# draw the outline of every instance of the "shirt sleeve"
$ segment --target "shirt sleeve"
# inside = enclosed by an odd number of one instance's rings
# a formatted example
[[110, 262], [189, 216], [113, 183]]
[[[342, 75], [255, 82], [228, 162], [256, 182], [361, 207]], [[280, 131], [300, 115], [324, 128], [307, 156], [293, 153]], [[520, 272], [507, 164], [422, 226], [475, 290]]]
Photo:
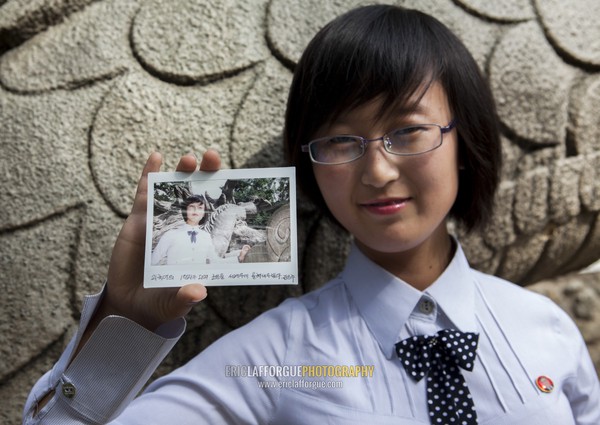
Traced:
[[167, 256], [167, 251], [170, 245], [170, 232], [167, 232], [162, 235], [151, 254], [151, 265], [159, 265], [163, 259]]
[[[152, 332], [125, 318], [116, 316], [110, 316], [104, 319], [75, 358], [71, 361], [75, 350], [103, 294], [85, 297], [80, 327], [55, 366], [36, 383], [28, 397], [24, 411], [24, 424], [66, 425], [77, 424], [105, 424], [120, 413], [142, 388], [158, 365], [175, 344], [185, 329], [185, 321], [181, 319], [170, 322]], [[54, 391], [54, 395], [38, 413], [34, 415], [38, 403], [49, 391]]]
[[[260, 316], [245, 326], [229, 333], [214, 343], [182, 367], [152, 382], [140, 396], [135, 396], [183, 332], [184, 320], [171, 322], [154, 333], [123, 317], [111, 316], [104, 319], [75, 359], [69, 364], [73, 351], [85, 329], [99, 299], [90, 297], [85, 300], [80, 329], [54, 368], [40, 379], [30, 394], [25, 409], [23, 424], [58, 425], [102, 424], [121, 425], [146, 425], [150, 423], [174, 423], [175, 418], [178, 425], [195, 425], [201, 423], [228, 424], [269, 423], [276, 411], [281, 389], [278, 385], [283, 376], [272, 371], [286, 364], [290, 329], [301, 303], [290, 300]], [[49, 390], [55, 390], [55, 395], [37, 415], [33, 415], [37, 403]], [[240, 375], [239, 370], [248, 372]]]
[[577, 369], [576, 374], [570, 377], [564, 384], [564, 390], [569, 400], [575, 420], [577, 425], [596, 425], [600, 424], [600, 382], [585, 342], [576, 327], [573, 331], [574, 335], [572, 339], [578, 341], [578, 348]]
[[265, 313], [243, 327], [229, 333], [212, 344], [182, 367], [152, 382], [142, 395], [135, 399], [112, 425], [145, 425], [149, 423], [174, 423], [174, 417], [178, 425], [215, 424], [269, 424], [277, 411], [281, 390], [279, 383], [287, 378], [277, 373], [277, 368], [285, 366], [288, 349], [289, 331], [294, 316], [298, 316], [298, 302], [286, 302], [279, 307]]

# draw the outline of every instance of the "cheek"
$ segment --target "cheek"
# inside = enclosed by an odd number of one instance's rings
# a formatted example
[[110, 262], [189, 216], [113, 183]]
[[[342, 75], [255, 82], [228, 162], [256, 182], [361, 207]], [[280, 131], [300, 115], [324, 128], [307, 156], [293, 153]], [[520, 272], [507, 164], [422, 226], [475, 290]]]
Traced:
[[426, 194], [432, 197], [447, 201], [449, 199], [453, 202], [456, 197], [458, 190], [459, 171], [456, 150], [454, 149], [434, 151], [435, 155], [430, 156], [414, 157], [411, 163], [410, 171], [406, 170], [406, 177], [417, 187], [421, 195]]
[[335, 207], [338, 201], [342, 199], [343, 194], [347, 193], [348, 191], [347, 185], [350, 177], [345, 175], [340, 168], [335, 169], [332, 167], [314, 165], [313, 170], [319, 189], [330, 210]]
[[459, 186], [459, 172], [457, 164], [447, 164], [442, 173], [442, 170], [437, 176], [437, 190], [440, 195], [444, 197], [446, 203], [445, 208], [451, 208], [457, 198]]
[[334, 171], [323, 166], [318, 170], [314, 168], [315, 178], [322, 196], [329, 211], [343, 227], [348, 228], [348, 219], [353, 210], [351, 201], [352, 187], [350, 176], [347, 176], [338, 169]]

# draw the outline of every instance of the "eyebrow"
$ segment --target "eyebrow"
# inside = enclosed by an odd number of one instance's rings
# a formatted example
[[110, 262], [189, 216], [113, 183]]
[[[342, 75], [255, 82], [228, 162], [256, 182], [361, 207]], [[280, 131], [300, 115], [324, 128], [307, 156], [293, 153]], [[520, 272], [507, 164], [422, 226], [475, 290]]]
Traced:
[[386, 110], [382, 110], [378, 112], [377, 119], [384, 119], [390, 117], [404, 117], [415, 114], [420, 115], [427, 115], [431, 111], [423, 105], [420, 100], [418, 103], [408, 106], [404, 104], [399, 107], [395, 107], [393, 104], [390, 109]]
[[[388, 108], [383, 108], [375, 112], [373, 119], [375, 123], [377, 123], [389, 119], [405, 118], [413, 114], [426, 116], [430, 112], [429, 108], [424, 107], [420, 102], [412, 107]], [[349, 116], [353, 111], [348, 111], [349, 113], [340, 115], [339, 117], [328, 125], [329, 127], [347, 125], [355, 123], [356, 119]]]

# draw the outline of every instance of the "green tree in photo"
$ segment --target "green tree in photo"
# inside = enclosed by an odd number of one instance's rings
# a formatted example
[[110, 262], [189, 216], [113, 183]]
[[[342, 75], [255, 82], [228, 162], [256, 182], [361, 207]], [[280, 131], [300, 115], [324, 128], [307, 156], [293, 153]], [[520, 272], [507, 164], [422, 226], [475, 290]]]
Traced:
[[236, 203], [246, 202], [265, 203], [269, 206], [260, 210], [255, 216], [248, 218], [248, 224], [254, 227], [265, 227], [275, 209], [284, 204], [289, 202], [289, 178], [256, 178], [244, 180], [229, 180], [225, 186], [231, 188], [231, 194]]

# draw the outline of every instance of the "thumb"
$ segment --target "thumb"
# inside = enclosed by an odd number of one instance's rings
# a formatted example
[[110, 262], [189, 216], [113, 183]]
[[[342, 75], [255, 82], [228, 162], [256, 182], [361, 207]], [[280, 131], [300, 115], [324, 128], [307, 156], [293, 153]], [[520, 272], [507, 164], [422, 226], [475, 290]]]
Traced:
[[157, 152], [152, 152], [148, 158], [141, 175], [137, 188], [132, 209], [132, 213], [144, 213], [146, 209], [146, 205], [148, 184], [148, 173], [160, 171], [160, 167], [162, 163], [162, 158], [161, 154]]
[[198, 283], [196, 284], [189, 284], [179, 288], [173, 300], [172, 311], [176, 317], [183, 317], [190, 311], [192, 307], [203, 300], [207, 297], [207, 288], [203, 285]]

